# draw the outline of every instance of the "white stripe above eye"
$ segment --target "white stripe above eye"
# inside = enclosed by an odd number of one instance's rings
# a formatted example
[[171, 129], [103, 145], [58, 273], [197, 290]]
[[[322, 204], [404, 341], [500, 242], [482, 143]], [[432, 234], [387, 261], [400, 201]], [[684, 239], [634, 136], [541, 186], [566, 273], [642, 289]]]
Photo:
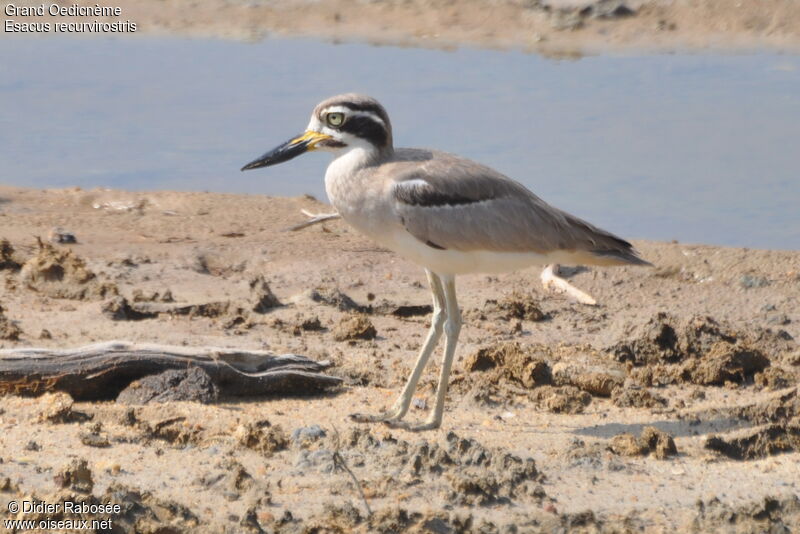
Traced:
[[382, 118], [374, 113], [369, 111], [353, 110], [346, 106], [336, 105], [324, 109], [322, 114], [333, 112], [338, 112], [343, 113], [348, 116], [356, 116], [354, 117], [363, 116], [368, 117], [385, 127], [387, 126]]

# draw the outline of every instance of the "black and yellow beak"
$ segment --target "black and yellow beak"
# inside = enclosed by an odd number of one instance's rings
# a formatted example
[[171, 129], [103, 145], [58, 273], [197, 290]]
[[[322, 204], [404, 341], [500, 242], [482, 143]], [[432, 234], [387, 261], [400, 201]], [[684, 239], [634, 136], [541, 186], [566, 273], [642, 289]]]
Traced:
[[332, 138], [329, 135], [310, 130], [267, 152], [257, 159], [245, 165], [241, 170], [243, 171], [278, 164], [292, 159], [310, 150], [314, 150], [317, 143]]

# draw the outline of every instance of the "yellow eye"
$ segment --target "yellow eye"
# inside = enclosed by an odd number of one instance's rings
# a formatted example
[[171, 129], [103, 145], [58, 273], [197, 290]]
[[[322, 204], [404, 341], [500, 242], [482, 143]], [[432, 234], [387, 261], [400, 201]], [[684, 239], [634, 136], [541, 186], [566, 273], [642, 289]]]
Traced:
[[344, 121], [344, 114], [340, 112], [333, 112], [326, 114], [325, 119], [328, 125], [332, 127], [338, 127], [342, 125]]

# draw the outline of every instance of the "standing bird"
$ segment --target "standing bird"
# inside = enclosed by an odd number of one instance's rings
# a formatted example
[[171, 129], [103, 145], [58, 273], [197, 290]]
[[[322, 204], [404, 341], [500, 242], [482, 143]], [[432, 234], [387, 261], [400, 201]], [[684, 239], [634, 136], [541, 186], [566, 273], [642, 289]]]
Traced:
[[[456, 274], [504, 272], [532, 266], [558, 263], [602, 265], [648, 265], [628, 242], [548, 204], [520, 184], [490, 168], [455, 155], [427, 149], [394, 148], [389, 115], [378, 101], [365, 95], [345, 94], [327, 99], [315, 107], [306, 131], [244, 166], [242, 171], [282, 163], [313, 149], [333, 152], [335, 156], [325, 174], [326, 193], [341, 217], [365, 235], [402, 256], [424, 267], [433, 296], [433, 315], [431, 325], [414, 368], [400, 396], [388, 411], [375, 416], [355, 414], [350, 417], [360, 422], [381, 422], [412, 430], [436, 429], [441, 425], [450, 371], [462, 322], [456, 295], [455, 278]], [[444, 354], [433, 411], [422, 425], [412, 425], [401, 420], [407, 412], [420, 376], [443, 331], [446, 337]]]

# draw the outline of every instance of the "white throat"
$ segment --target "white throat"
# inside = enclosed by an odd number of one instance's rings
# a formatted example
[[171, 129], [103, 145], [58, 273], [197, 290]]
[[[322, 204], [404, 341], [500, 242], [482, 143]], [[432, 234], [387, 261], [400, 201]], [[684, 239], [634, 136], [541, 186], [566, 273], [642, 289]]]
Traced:
[[359, 170], [374, 162], [379, 154], [378, 149], [373, 145], [353, 137], [346, 148], [340, 150], [333, 161], [329, 165], [325, 174], [325, 180], [326, 192], [332, 204], [336, 205], [340, 203], [345, 190], [349, 189]]
[[373, 161], [378, 151], [371, 145], [362, 145], [360, 146], [351, 146], [335, 157], [328, 167], [325, 176], [326, 182], [330, 179], [336, 179], [343, 177], [350, 176]]

